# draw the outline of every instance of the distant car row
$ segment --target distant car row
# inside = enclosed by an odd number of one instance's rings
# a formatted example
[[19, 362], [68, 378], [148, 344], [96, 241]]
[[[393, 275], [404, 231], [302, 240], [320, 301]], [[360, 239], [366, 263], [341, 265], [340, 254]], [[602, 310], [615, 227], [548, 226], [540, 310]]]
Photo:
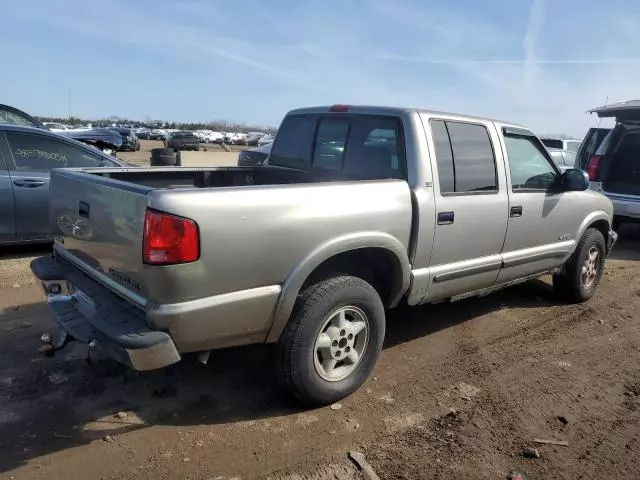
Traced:
[[171, 129], [156, 129], [140, 128], [135, 130], [137, 137], [141, 139], [156, 140], [166, 141], [171, 133], [178, 132], [193, 133], [198, 139], [199, 143], [211, 143], [236, 145], [258, 146], [273, 142], [273, 136], [262, 132], [249, 132], [245, 133], [229, 132], [221, 132], [209, 130], [198, 130], [191, 132], [183, 130]]

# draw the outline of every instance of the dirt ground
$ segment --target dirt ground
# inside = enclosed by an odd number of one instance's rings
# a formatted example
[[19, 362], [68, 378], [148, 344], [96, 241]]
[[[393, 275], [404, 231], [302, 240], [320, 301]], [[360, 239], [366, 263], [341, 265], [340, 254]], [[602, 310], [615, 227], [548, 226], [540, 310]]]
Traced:
[[[70, 348], [49, 359], [38, 355], [39, 337], [52, 326], [40, 289], [28, 275], [28, 261], [47, 249], [4, 249], [0, 258], [0, 478], [29, 479], [256, 479], [354, 479], [363, 477], [346, 456], [351, 449], [361, 452], [381, 479], [501, 479], [513, 471], [524, 473], [528, 479], [573, 479], [640, 478], [640, 228], [625, 228], [608, 264], [596, 298], [583, 305], [562, 305], [555, 300], [546, 281], [536, 281], [486, 297], [449, 304], [402, 309], [389, 313], [386, 345], [370, 380], [336, 409], [303, 410], [280, 391], [274, 381], [270, 348], [262, 346], [216, 351], [205, 368], [192, 357], [164, 371], [136, 374], [102, 359], [88, 365], [84, 348]], [[534, 444], [535, 439], [568, 441], [568, 446]], [[541, 458], [525, 458], [523, 451], [535, 447]]]
[[[155, 140], [140, 140], [141, 147], [139, 151], [135, 152], [118, 152], [117, 157], [125, 161], [136, 165], [145, 166], [149, 164], [150, 156], [150, 150], [153, 148], [163, 148], [163, 142]], [[224, 151], [220, 145], [214, 144], [201, 144], [201, 150], [205, 149], [208, 151], [219, 152]], [[233, 152], [237, 152], [251, 147], [235, 145], [229, 145], [228, 148]]]

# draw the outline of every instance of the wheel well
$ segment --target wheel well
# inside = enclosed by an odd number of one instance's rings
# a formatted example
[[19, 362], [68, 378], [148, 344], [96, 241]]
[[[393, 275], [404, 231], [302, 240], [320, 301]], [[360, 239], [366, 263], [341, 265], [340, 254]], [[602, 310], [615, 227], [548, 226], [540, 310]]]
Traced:
[[370, 247], [357, 249], [344, 252], [327, 259], [315, 268], [305, 281], [300, 291], [304, 291], [309, 286], [322, 280], [340, 274], [352, 275], [361, 278], [371, 284], [380, 296], [385, 306], [389, 306], [402, 286], [403, 280], [403, 275], [401, 263], [394, 254], [385, 248]]
[[600, 231], [602, 234], [605, 241], [605, 245], [607, 244], [608, 232], [609, 234], [610, 227], [609, 223], [605, 220], [598, 220], [590, 224], [588, 228], [594, 228]]

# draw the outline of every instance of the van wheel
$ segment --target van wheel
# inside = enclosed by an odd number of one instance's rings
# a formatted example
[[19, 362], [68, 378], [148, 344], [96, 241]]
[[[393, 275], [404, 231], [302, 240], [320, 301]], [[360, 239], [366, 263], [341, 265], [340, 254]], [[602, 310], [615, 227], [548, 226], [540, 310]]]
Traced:
[[305, 290], [299, 297], [291, 317], [277, 345], [277, 367], [281, 383], [304, 404], [315, 406], [330, 404], [347, 396], [359, 388], [369, 375], [380, 353], [385, 335], [385, 313], [383, 304], [377, 292], [370, 284], [359, 278], [351, 276], [339, 276], [316, 283]]
[[579, 242], [575, 252], [566, 264], [564, 273], [553, 275], [553, 284], [555, 292], [563, 299], [575, 303], [584, 302], [593, 296], [601, 279], [604, 269], [606, 250], [604, 238], [599, 230], [590, 227], [585, 233]]

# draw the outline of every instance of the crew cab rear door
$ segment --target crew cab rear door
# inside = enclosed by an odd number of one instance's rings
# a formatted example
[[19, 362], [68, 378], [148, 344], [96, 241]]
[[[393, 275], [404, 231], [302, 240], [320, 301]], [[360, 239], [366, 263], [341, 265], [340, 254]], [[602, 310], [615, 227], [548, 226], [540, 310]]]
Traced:
[[459, 120], [455, 117], [421, 115], [429, 138], [434, 175], [434, 193], [436, 208], [436, 221], [433, 247], [429, 269], [431, 278], [424, 301], [430, 302], [448, 298], [463, 293], [488, 287], [495, 283], [502, 263], [501, 252], [506, 232], [508, 215], [508, 202], [503, 161], [497, 132], [492, 122]]

